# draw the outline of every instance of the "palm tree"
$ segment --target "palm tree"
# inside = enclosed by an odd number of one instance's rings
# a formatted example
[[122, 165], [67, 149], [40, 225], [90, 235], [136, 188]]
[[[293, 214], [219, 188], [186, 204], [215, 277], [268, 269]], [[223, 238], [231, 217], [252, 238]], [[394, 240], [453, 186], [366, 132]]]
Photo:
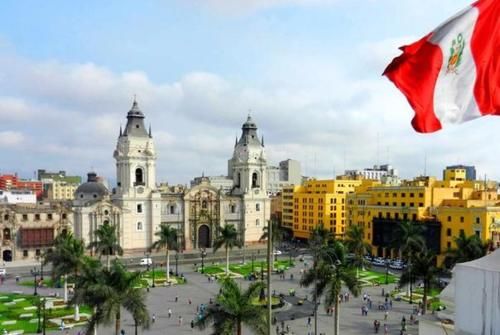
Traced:
[[[64, 278], [64, 301], [68, 302], [68, 293], [67, 276], [73, 274], [77, 278], [83, 263], [85, 250], [83, 240], [75, 239], [72, 234], [61, 234], [56, 237], [53, 251], [45, 253], [43, 262], [46, 264], [51, 263], [52, 267], [52, 275], [53, 279], [58, 278]], [[75, 307], [75, 319], [79, 320], [79, 309], [77, 304]]]
[[[371, 248], [370, 244], [364, 241], [364, 226], [352, 225], [347, 228], [345, 239], [345, 243], [348, 251], [354, 254], [354, 263], [358, 270], [363, 267], [367, 263], [364, 257], [366, 254], [370, 253]], [[359, 271], [356, 272], [359, 278]]]
[[173, 228], [166, 224], [162, 224], [159, 231], [154, 234], [160, 238], [152, 244], [151, 249], [156, 249], [157, 251], [161, 249], [166, 249], [166, 279], [168, 283], [170, 280], [170, 249], [177, 249], [178, 245], [177, 230]]
[[422, 250], [425, 246], [425, 240], [423, 236], [424, 226], [411, 222], [407, 221], [403, 221], [398, 224], [397, 230], [397, 237], [393, 243], [400, 251], [401, 257], [407, 260], [411, 259], [411, 256], [416, 252]]
[[448, 251], [445, 263], [448, 268], [451, 268], [457, 263], [467, 262], [481, 257], [485, 256], [487, 251], [488, 246], [484, 244], [478, 236], [474, 234], [467, 237], [462, 229], [457, 237], [454, 238], [454, 241], [457, 247]]
[[[272, 268], [274, 269], [275, 258], [274, 249], [275, 245], [279, 243], [283, 240], [284, 234], [284, 232], [279, 221], [272, 218], [270, 222], [271, 226], [271, 232], [272, 238], [271, 243], [272, 247], [271, 250]], [[263, 233], [259, 240], [261, 241], [266, 240], [267, 240], [268, 236], [269, 227], [266, 225], [263, 229]]]
[[[339, 335], [339, 297], [343, 284], [356, 297], [360, 291], [360, 283], [355, 274], [355, 269], [346, 262], [346, 253], [344, 245], [339, 241], [334, 241], [330, 246], [321, 248], [318, 252], [318, 260], [316, 265], [304, 273], [304, 275], [301, 279], [300, 283], [307, 287], [314, 284], [313, 295], [315, 301], [324, 294], [325, 306], [328, 307], [334, 305], [335, 321], [334, 330], [334, 334]], [[315, 316], [318, 314], [315, 309]]]
[[423, 309], [422, 313], [425, 314], [427, 306], [427, 298], [429, 291], [432, 286], [436, 281], [438, 274], [438, 270], [436, 266], [436, 256], [434, 252], [427, 250], [425, 247], [424, 249], [414, 254], [412, 262], [404, 271], [400, 279], [400, 284], [404, 285], [410, 282], [414, 278], [420, 278], [423, 282], [424, 285], [423, 290]]
[[226, 270], [225, 268], [226, 275], [229, 275], [229, 251], [236, 247], [241, 248], [242, 244], [238, 236], [238, 232], [233, 224], [227, 224], [222, 228], [219, 227], [218, 231], [218, 235], [214, 242], [213, 249], [214, 253], [222, 247], [225, 246], [226, 256]]
[[100, 255], [106, 255], [106, 263], [108, 270], [110, 267], [110, 255], [123, 255], [123, 250], [119, 243], [116, 232], [116, 226], [105, 223], [98, 228], [94, 232], [96, 240], [89, 243], [88, 249], [93, 250]]
[[334, 237], [331, 232], [327, 229], [321, 224], [319, 224], [312, 230], [311, 235], [309, 239], [309, 243], [311, 247], [322, 247], [327, 245], [333, 241]]
[[141, 276], [141, 272], [128, 272], [121, 262], [117, 259], [112, 262], [110, 269], [103, 269], [101, 265], [93, 260], [87, 263], [77, 281], [77, 288], [73, 299], [74, 303], [84, 303], [94, 308], [94, 312], [88, 323], [86, 330], [86, 334], [91, 334], [100, 323], [109, 323], [115, 320], [115, 335], [119, 335], [121, 327], [121, 309], [123, 308], [131, 313], [136, 323], [145, 327], [148, 325], [149, 313], [145, 302], [146, 298], [145, 291], [141, 288], [137, 288]]
[[250, 285], [246, 291], [242, 291], [237, 283], [232, 279], [228, 277], [222, 281], [221, 292], [217, 297], [214, 304], [209, 305], [204, 314], [196, 323], [199, 329], [205, 329], [209, 324], [213, 322], [213, 335], [232, 335], [234, 334], [241, 335], [242, 331], [242, 325], [244, 324], [250, 328], [254, 334], [261, 335], [267, 334], [266, 309], [258, 304], [259, 294], [264, 288], [263, 282], [255, 282]]

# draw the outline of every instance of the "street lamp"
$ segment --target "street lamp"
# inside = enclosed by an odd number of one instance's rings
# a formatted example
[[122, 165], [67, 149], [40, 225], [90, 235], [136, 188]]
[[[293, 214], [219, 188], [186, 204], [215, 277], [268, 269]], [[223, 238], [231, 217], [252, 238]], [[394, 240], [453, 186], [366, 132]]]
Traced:
[[155, 285], [155, 264], [152, 260], [151, 262], [152, 266], [152, 286], [154, 289]]
[[204, 273], [204, 258], [205, 258], [207, 254], [204, 248], [201, 250], [201, 254], [202, 266], [201, 273]]
[[178, 261], [179, 257], [177, 252], [176, 251], [175, 258], [175, 275], [178, 276]]
[[411, 256], [408, 260], [409, 279], [410, 283], [409, 282], [410, 288], [410, 295], [409, 304], [413, 304], [412, 295], [413, 288], [412, 285], [412, 279], [413, 281], [412, 275], [412, 271]]
[[261, 279], [263, 282], [264, 278], [264, 263], [265, 262], [261, 261]]
[[40, 274], [40, 280], [44, 280], [43, 274], [43, 270], [44, 260], [42, 256], [38, 255], [39, 256], [36, 256], [37, 261], [41, 262], [40, 263], [40, 269], [41, 267]]
[[254, 272], [254, 265], [255, 255], [253, 252], [251, 255], [251, 269], [253, 275]]
[[32, 276], [34, 277], [34, 295], [36, 296], [38, 295], [37, 291], [38, 281], [37, 283], [37, 278], [40, 274], [40, 271], [36, 268], [35, 268], [30, 271]]

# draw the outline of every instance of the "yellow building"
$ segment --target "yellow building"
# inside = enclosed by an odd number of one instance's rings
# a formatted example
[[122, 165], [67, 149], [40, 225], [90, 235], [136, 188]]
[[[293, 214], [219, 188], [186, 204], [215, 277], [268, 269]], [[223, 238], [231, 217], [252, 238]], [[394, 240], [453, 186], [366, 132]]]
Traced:
[[49, 200], [70, 200], [74, 199], [74, 193], [80, 184], [68, 183], [65, 181], [54, 181], [48, 185], [48, 190], [47, 194]]
[[499, 242], [500, 222], [500, 202], [497, 198], [496, 189], [491, 190], [485, 182], [465, 181], [465, 170], [463, 171], [450, 171], [443, 182], [431, 177], [419, 177], [404, 183], [400, 186], [386, 186], [382, 185], [370, 186], [366, 184], [356, 188], [355, 192], [348, 196], [348, 224], [360, 225], [365, 227], [365, 241], [372, 245], [372, 251], [375, 255], [388, 257], [396, 257], [398, 252], [394, 247], [394, 242], [397, 238], [397, 227], [400, 222], [411, 221], [425, 225], [424, 234], [428, 247], [439, 254], [437, 263], [441, 263], [447, 250], [455, 247], [453, 240], [462, 229], [467, 236], [477, 234], [484, 241], [491, 239], [495, 244]]
[[[302, 186], [294, 188], [293, 197], [293, 227], [294, 237], [305, 239], [309, 238], [312, 230], [318, 225], [322, 225], [336, 236], [341, 237], [344, 235], [346, 227], [346, 198], [349, 193], [353, 192], [356, 187], [361, 185], [362, 181], [349, 179], [313, 180], [306, 181]], [[283, 203], [283, 214], [285, 218], [285, 209], [289, 209]], [[283, 195], [286, 194], [284, 189]]]
[[282, 226], [291, 230], [295, 229], [294, 228], [293, 211], [294, 213], [294, 203], [293, 199], [294, 191], [300, 186], [288, 185], [283, 187], [281, 195], [282, 201]]

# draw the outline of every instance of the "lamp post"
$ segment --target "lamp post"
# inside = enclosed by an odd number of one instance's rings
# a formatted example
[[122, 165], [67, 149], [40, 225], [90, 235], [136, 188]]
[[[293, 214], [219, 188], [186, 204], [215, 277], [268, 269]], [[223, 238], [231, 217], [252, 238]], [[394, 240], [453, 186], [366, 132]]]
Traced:
[[176, 251], [175, 258], [175, 275], [178, 276], [178, 261], [179, 257], [177, 252]]
[[204, 273], [204, 258], [205, 258], [207, 254], [204, 248], [203, 248], [201, 252], [201, 253], [202, 266], [201, 273]]
[[155, 264], [152, 260], [151, 262], [152, 266], [152, 287], [154, 288], [156, 286], [155, 283]]
[[261, 279], [263, 282], [264, 278], [264, 263], [265, 262], [261, 261]]
[[38, 285], [37, 278], [40, 274], [40, 271], [36, 268], [35, 268], [30, 271], [32, 276], [34, 277], [34, 295], [36, 296], [38, 295], [37, 288]]
[[386, 286], [389, 282], [388, 282], [389, 266], [389, 260], [386, 260], [386, 264], [385, 264], [386, 266], [385, 281]]
[[409, 274], [409, 278], [410, 284], [409, 282], [410, 288], [410, 295], [409, 304], [413, 304], [412, 295], [412, 279], [413, 281], [412, 275], [412, 271], [411, 256], [408, 261]]
[[253, 252], [251, 255], [251, 269], [253, 275], [254, 272], [254, 265], [255, 255]]
[[40, 263], [40, 280], [44, 281], [43, 270], [43, 262], [44, 264], [43, 260], [43, 256], [42, 258], [39, 254], [38, 256], [36, 256], [37, 261], [41, 262]]

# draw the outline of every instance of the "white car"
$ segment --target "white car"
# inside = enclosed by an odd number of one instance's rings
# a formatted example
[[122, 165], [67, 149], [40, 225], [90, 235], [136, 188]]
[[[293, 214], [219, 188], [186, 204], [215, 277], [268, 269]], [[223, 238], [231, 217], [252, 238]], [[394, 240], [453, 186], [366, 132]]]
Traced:
[[4, 268], [0, 268], [0, 276], [6, 276], [6, 269]]
[[150, 258], [142, 258], [140, 261], [140, 265], [143, 266], [147, 266], [152, 265], [152, 259]]
[[282, 255], [282, 252], [279, 250], [274, 250], [273, 253], [275, 255]]

